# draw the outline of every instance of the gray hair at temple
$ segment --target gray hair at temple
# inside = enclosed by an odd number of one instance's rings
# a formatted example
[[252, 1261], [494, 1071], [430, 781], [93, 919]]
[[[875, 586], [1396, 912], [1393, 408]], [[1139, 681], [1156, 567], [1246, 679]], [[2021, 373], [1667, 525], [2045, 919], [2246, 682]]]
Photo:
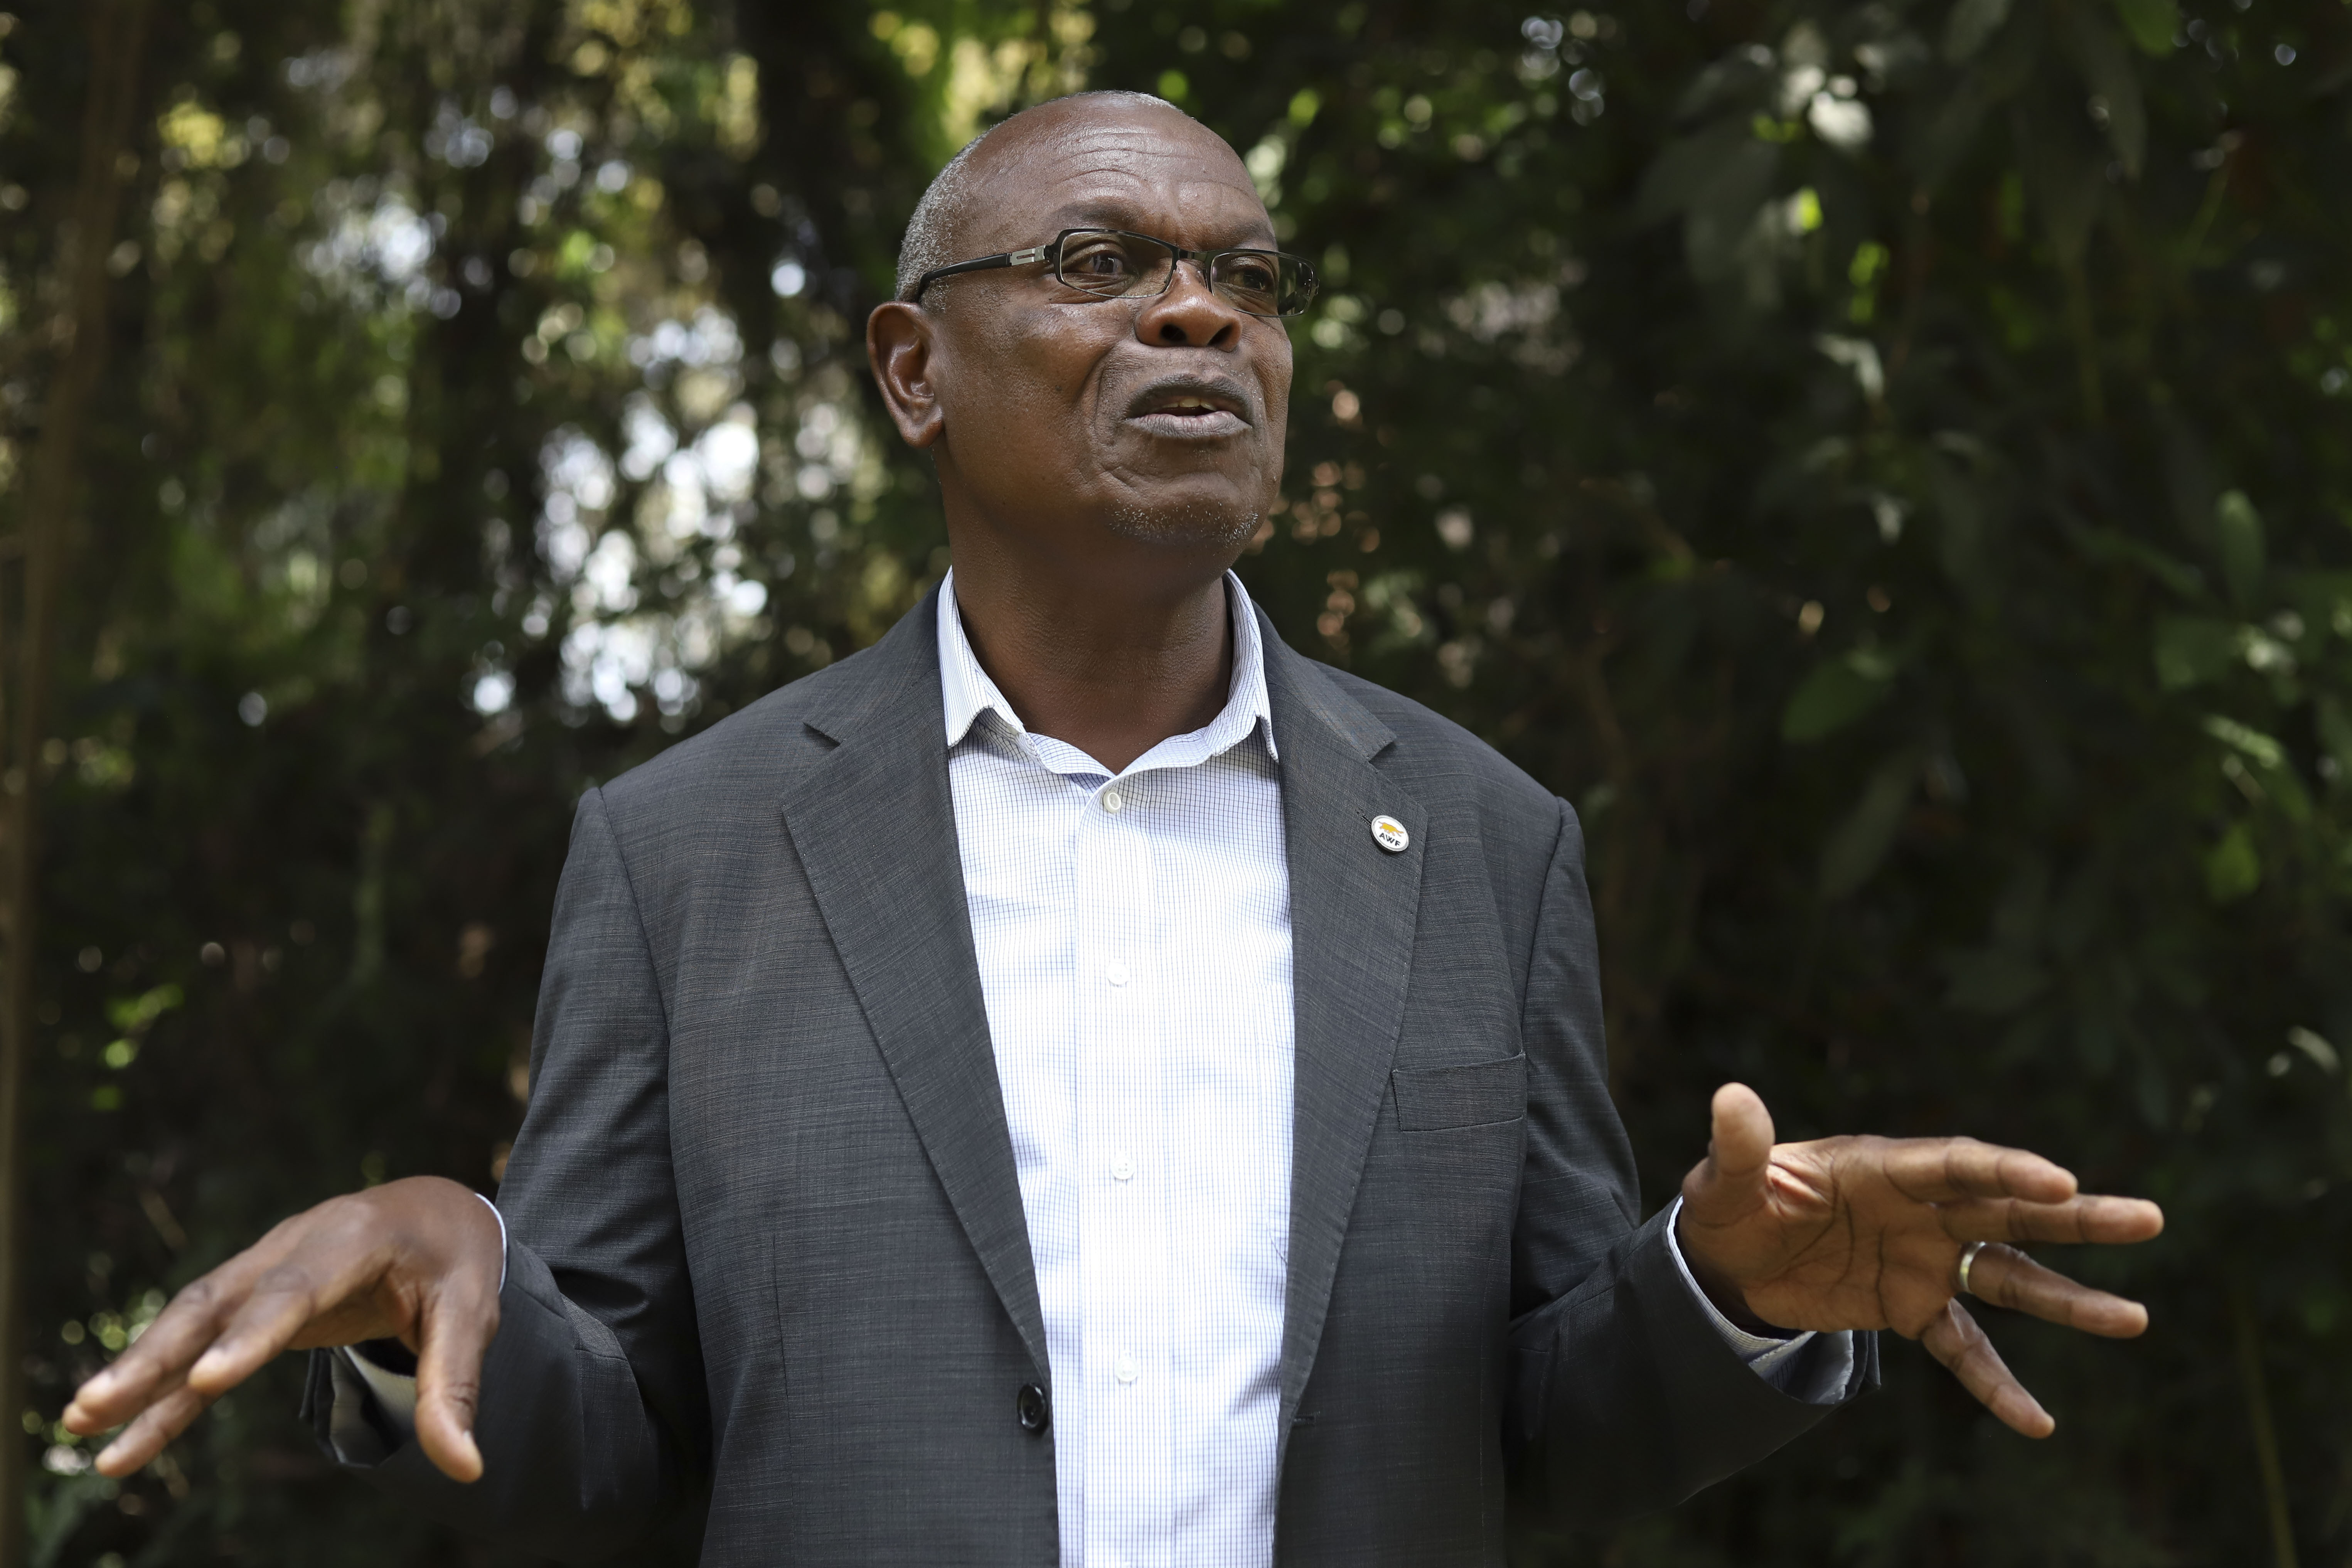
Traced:
[[[977, 189], [969, 166], [976, 152], [992, 137], [1027, 115], [1055, 105], [1091, 100], [1106, 100], [1138, 106], [1147, 105], [1182, 110], [1164, 99], [1140, 92], [1117, 89], [1095, 89], [1052, 100], [1013, 115], [973, 138], [941, 170], [924, 193], [908, 221], [898, 252], [893, 299], [908, 302], [925, 273], [971, 258], [955, 255], [970, 200]], [[953, 279], [937, 283], [926, 297], [930, 308], [939, 307]]]

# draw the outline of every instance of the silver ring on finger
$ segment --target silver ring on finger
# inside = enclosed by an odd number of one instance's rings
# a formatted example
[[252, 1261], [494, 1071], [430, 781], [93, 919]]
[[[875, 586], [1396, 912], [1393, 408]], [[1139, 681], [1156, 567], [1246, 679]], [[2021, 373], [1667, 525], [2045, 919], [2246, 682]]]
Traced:
[[1970, 1281], [1972, 1266], [1988, 1243], [1981, 1241], [1968, 1243], [1961, 1250], [1958, 1263], [1957, 1279], [1958, 1292], [1965, 1294], [1974, 1294]]

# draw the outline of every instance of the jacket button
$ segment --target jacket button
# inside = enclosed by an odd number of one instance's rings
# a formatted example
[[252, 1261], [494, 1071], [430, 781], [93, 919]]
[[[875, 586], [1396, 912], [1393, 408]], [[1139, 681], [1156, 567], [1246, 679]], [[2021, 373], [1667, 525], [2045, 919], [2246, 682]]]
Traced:
[[1049, 1422], [1049, 1409], [1045, 1393], [1039, 1385], [1030, 1384], [1021, 1386], [1016, 1397], [1016, 1413], [1023, 1430], [1034, 1434], [1045, 1430]]

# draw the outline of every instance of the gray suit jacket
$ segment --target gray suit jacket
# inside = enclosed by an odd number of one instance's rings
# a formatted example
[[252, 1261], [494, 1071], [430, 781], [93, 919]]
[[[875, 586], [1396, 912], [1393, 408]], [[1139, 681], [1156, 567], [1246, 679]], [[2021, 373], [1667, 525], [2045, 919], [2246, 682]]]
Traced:
[[[583, 799], [560, 891], [537, 1025], [530, 1105], [499, 1198], [512, 1235], [501, 1324], [486, 1364], [479, 1434], [488, 1477], [460, 1489], [397, 1442], [369, 1474], [397, 1495], [469, 1531], [580, 1562], [626, 1551], [680, 1512], [701, 1513], [705, 1564], [1052, 1564], [1058, 1556], [1046, 1341], [955, 847], [930, 602], [871, 649], [786, 688]], [[1632, 1152], [1610, 1099], [1581, 838], [1571, 810], [1468, 733], [1415, 704], [1296, 654], [1265, 629], [1291, 872], [1297, 995], [1294, 1181], [1282, 1369], [1278, 1559], [1285, 1564], [1499, 1564], [1507, 1512], [1589, 1523], [1677, 1500], [1780, 1446], [1825, 1413], [1771, 1390], [1727, 1349], [1679, 1279], [1659, 1218], [1639, 1224]], [[1368, 826], [1381, 812], [1407, 825], [1410, 847], [1384, 853]], [[1864, 1335], [1850, 1396], [1875, 1374]]]

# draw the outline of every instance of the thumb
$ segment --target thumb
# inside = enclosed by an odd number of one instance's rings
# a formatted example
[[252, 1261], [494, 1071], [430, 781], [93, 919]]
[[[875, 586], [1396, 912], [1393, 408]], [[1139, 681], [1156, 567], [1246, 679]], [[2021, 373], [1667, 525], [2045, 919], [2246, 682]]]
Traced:
[[451, 1281], [432, 1295], [420, 1317], [415, 1431], [425, 1455], [442, 1471], [458, 1482], [470, 1483], [481, 1478], [485, 1466], [473, 1434], [480, 1401], [481, 1369], [485, 1353], [498, 1329], [499, 1309], [497, 1296], [476, 1280], [462, 1284]]
[[1772, 1121], [1760, 1097], [1745, 1084], [1725, 1083], [1714, 1093], [1711, 1108], [1711, 1139], [1707, 1159], [1693, 1173], [1686, 1201], [1739, 1204], [1751, 1197], [1763, 1183], [1775, 1137]]

